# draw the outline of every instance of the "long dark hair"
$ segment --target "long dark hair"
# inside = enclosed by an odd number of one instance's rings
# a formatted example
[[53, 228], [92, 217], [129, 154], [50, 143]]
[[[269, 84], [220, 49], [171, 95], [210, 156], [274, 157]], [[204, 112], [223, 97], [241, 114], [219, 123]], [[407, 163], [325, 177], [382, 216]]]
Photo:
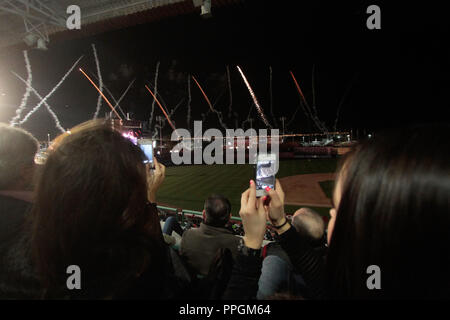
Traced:
[[[446, 125], [414, 127], [378, 134], [357, 146], [345, 160], [340, 176], [342, 180], [342, 195], [337, 211], [337, 216], [330, 244], [327, 261], [329, 293], [331, 298], [429, 298], [450, 297], [450, 281], [448, 275], [450, 268], [450, 147], [450, 126]], [[366, 283], [369, 276], [366, 269], [371, 265], [379, 266], [381, 273], [381, 290], [368, 290]]]
[[[85, 123], [56, 139], [45, 165], [37, 186], [35, 203], [32, 212], [32, 248], [37, 267], [48, 297], [75, 296], [86, 298], [110, 298], [123, 291], [145, 270], [153, 268], [156, 274], [164, 268], [163, 238], [156, 209], [148, 204], [146, 170], [143, 161], [145, 157], [141, 150], [105, 124], [97, 121]], [[69, 275], [65, 272], [69, 265], [78, 265], [81, 270], [81, 278], [82, 290], [67, 291], [66, 280]]]

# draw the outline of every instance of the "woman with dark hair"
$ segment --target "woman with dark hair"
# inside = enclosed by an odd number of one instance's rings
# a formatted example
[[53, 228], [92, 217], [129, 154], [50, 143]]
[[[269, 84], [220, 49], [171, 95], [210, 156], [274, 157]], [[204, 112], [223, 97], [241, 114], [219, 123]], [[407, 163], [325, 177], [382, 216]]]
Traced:
[[448, 146], [450, 126], [418, 127], [380, 134], [358, 145], [345, 158], [340, 167], [333, 196], [334, 208], [330, 210], [331, 217], [328, 228], [329, 250], [325, 260], [315, 254], [307, 243], [299, 244], [301, 239], [286, 219], [284, 211], [284, 193], [278, 182], [275, 190], [268, 190], [270, 204], [266, 206], [263, 198], [256, 199], [254, 182], [243, 195], [240, 214], [243, 220], [245, 234], [242, 252], [235, 265], [226, 295], [227, 298], [254, 297], [255, 284], [259, 276], [261, 260], [258, 255], [266, 226], [266, 215], [275, 227], [279, 236], [278, 240], [305, 281], [317, 298], [345, 299], [374, 298], [390, 299], [395, 298], [450, 298], [450, 279], [446, 274], [450, 268], [450, 255], [448, 249], [450, 242], [450, 152]]
[[[155, 161], [155, 169], [153, 173], [144, 163], [145, 156], [139, 148], [108, 126], [99, 122], [87, 122], [73, 129], [56, 140], [45, 164], [37, 186], [35, 203], [32, 212], [32, 250], [38, 273], [45, 289], [44, 298], [107, 299], [126, 298], [163, 299], [179, 297], [180, 292], [179, 281], [174, 277], [169, 250], [164, 243], [155, 201], [156, 191], [164, 178], [164, 166]], [[81, 274], [81, 289], [68, 290], [67, 281], [71, 274], [66, 270], [73, 265], [79, 267]]]

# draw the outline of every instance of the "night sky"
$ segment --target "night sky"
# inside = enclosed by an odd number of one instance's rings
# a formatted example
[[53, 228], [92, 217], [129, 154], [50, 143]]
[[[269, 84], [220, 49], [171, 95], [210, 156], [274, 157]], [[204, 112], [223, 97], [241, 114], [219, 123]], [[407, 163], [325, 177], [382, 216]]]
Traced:
[[[204, 19], [198, 14], [187, 15], [80, 39], [63, 39], [50, 42], [48, 51], [29, 50], [33, 73], [33, 86], [43, 95], [49, 92], [79, 56], [84, 55], [80, 65], [90, 76], [97, 74], [90, 43], [95, 43], [99, 56], [104, 82], [117, 99], [133, 78], [137, 81], [121, 104], [125, 112], [130, 112], [135, 119], [149, 120], [152, 100], [143, 84], [154, 83], [156, 62], [160, 61], [158, 89], [169, 110], [184, 98], [173, 118], [177, 127], [187, 128], [187, 78], [190, 73], [198, 79], [213, 103], [218, 99], [216, 109], [223, 112], [228, 126], [234, 128], [234, 119], [228, 117], [229, 99], [225, 66], [230, 66], [233, 97], [233, 109], [239, 116], [240, 125], [250, 111], [256, 127], [264, 127], [235, 65], [241, 65], [270, 122], [274, 124], [270, 110], [269, 79], [269, 65], [273, 70], [273, 111], [276, 118], [286, 116], [291, 123], [287, 131], [300, 132], [314, 131], [314, 126], [299, 107], [299, 97], [289, 73], [293, 71], [309, 103], [313, 102], [312, 85], [312, 71], [314, 67], [315, 99], [319, 117], [332, 130], [338, 106], [345, 94], [337, 128], [343, 130], [361, 128], [370, 131], [419, 123], [448, 121], [450, 79], [449, 24], [445, 9], [427, 2], [426, 7], [407, 3], [397, 7], [378, 2], [334, 1], [250, 1], [239, 10], [224, 8], [215, 10], [213, 1], [213, 19]], [[63, 126], [69, 128], [92, 117], [95, 111], [98, 93], [76, 69], [48, 101], [60, 119]], [[0, 50], [0, 102], [0, 122], [8, 122], [12, 118], [26, 87], [11, 74], [12, 70], [27, 78], [22, 51], [25, 46]], [[43, 140], [49, 133], [53, 136], [59, 133], [44, 106], [22, 126]], [[202, 120], [202, 113], [208, 112], [208, 105], [192, 80], [192, 120]], [[368, 30], [366, 26], [366, 9], [369, 4], [380, 4], [382, 16], [382, 30]], [[206, 127], [221, 128], [214, 113], [206, 115]], [[29, 99], [27, 111], [39, 102], [34, 97]], [[101, 117], [110, 109], [102, 102]], [[167, 124], [164, 133], [169, 134], [171, 129]], [[163, 115], [157, 107], [154, 115]]]

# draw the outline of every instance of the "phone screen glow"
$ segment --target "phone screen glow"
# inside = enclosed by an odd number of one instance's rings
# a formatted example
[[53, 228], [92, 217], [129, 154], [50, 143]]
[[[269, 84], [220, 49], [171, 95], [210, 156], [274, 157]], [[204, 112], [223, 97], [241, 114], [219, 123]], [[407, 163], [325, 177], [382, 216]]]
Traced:
[[269, 187], [274, 190], [275, 182], [275, 161], [273, 160], [263, 160], [257, 162], [256, 177], [256, 188], [260, 190]]

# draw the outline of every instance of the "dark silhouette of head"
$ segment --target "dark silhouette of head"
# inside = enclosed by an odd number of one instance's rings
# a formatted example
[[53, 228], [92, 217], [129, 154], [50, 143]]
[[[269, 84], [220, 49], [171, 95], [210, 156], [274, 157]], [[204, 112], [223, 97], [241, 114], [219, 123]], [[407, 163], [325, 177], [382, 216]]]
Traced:
[[206, 199], [204, 207], [204, 222], [208, 225], [216, 227], [223, 227], [229, 222], [231, 211], [231, 205], [228, 199], [221, 195], [213, 194]]
[[[124, 289], [145, 270], [155, 269], [155, 277], [162, 268], [162, 245], [163, 241], [157, 212], [147, 203], [147, 191], [146, 167], [143, 163], [145, 157], [141, 150], [102, 121], [90, 121], [75, 128], [55, 140], [42, 171], [42, 175], [37, 184], [36, 199], [32, 212], [32, 249], [40, 276], [49, 296], [54, 296], [78, 294], [85, 298], [98, 298], [113, 297]], [[66, 289], [67, 269], [69, 265], [77, 265], [81, 268], [83, 290], [75, 290], [69, 293]]]
[[315, 245], [323, 244], [322, 240], [324, 236], [325, 230], [325, 224], [322, 217], [318, 213], [313, 210], [309, 208], [304, 207], [297, 210], [292, 217], [292, 225], [296, 230], [302, 237], [304, 239]]
[[[329, 230], [331, 236], [327, 260], [329, 292], [332, 298], [425, 298], [450, 297], [450, 281], [447, 273], [450, 268], [450, 257], [448, 250], [450, 243], [450, 147], [450, 126], [446, 125], [412, 127], [380, 133], [356, 146], [346, 157], [341, 165], [335, 191], [335, 222], [332, 214]], [[368, 290], [367, 281], [374, 273], [367, 268], [373, 265], [379, 266], [381, 273], [381, 289]]]
[[0, 123], [0, 190], [21, 190], [30, 188], [34, 173], [35, 164], [34, 160], [35, 156], [39, 149], [39, 142], [29, 133], [22, 129], [13, 127], [6, 124]]

